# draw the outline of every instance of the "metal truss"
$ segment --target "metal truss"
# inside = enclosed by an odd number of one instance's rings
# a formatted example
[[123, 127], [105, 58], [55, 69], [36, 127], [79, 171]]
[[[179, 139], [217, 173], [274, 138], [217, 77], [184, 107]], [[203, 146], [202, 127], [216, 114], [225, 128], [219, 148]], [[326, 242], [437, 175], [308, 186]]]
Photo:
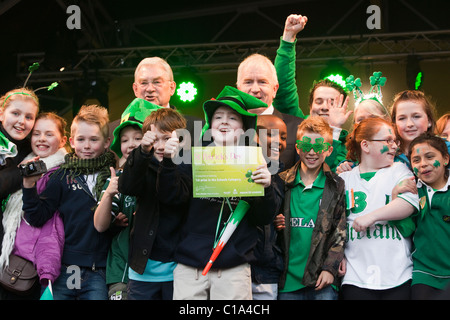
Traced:
[[[35, 82], [48, 81], [67, 81], [99, 76], [106, 79], [124, 76], [133, 76], [135, 67], [143, 57], [159, 56], [167, 60], [176, 74], [187, 67], [193, 69], [197, 74], [235, 72], [240, 61], [248, 55], [255, 52], [262, 53], [273, 59], [279, 44], [279, 39], [270, 41], [229, 42], [171, 46], [157, 46], [80, 50], [75, 55], [75, 59], [52, 70], [43, 63], [43, 67], [34, 73], [31, 81]], [[334, 36], [307, 38], [300, 38], [297, 43], [297, 65], [302, 68], [325, 65], [334, 60], [338, 60], [350, 65], [364, 63], [389, 63], [401, 61], [406, 61], [407, 57], [413, 55], [422, 60], [445, 59], [450, 59], [450, 30], [414, 32], [402, 33], [378, 33], [360, 35]], [[24, 79], [28, 76], [27, 67], [35, 62], [45, 62], [46, 55], [43, 51], [17, 54], [17, 76]], [[59, 67], [65, 67], [64, 71], [58, 71]], [[60, 57], [63, 62], [65, 57]]]

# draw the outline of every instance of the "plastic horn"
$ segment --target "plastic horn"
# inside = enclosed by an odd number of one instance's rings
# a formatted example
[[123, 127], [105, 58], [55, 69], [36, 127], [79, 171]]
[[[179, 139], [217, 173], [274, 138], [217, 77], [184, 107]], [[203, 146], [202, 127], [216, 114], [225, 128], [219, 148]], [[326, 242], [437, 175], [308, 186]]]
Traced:
[[212, 254], [209, 261], [203, 270], [202, 275], [206, 275], [214, 262], [231, 236], [234, 232], [244, 216], [248, 210], [250, 206], [246, 201], [240, 200], [230, 218], [230, 222], [227, 225], [222, 235], [219, 240], [219, 241]]

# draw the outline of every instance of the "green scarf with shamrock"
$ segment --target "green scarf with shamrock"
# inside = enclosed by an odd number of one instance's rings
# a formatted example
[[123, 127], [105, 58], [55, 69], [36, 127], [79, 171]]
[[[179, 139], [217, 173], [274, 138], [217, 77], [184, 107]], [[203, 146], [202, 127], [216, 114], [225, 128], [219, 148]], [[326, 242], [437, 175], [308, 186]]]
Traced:
[[17, 154], [17, 146], [7, 138], [6, 138], [4, 134], [0, 131], [0, 165], [3, 165], [5, 162], [5, 158], [10, 157], [15, 157]]

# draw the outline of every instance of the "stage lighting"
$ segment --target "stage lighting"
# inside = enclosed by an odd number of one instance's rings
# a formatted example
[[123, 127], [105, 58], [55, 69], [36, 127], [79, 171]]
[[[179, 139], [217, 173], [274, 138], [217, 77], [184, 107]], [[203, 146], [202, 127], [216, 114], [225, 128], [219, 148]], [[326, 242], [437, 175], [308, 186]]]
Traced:
[[414, 89], [416, 90], [420, 90], [423, 80], [423, 74], [420, 66], [420, 62], [421, 58], [415, 55], [411, 55], [407, 57], [406, 72], [406, 79], [408, 88], [412, 90]]
[[320, 80], [324, 79], [328, 79], [336, 83], [345, 88], [345, 80], [350, 74], [349, 70], [344, 67], [343, 62], [334, 60], [329, 62], [328, 62], [326, 67], [320, 72]]
[[176, 92], [180, 100], [184, 102], [191, 102], [195, 99], [198, 92], [198, 90], [196, 86], [193, 82], [187, 81], [189, 82], [183, 82], [179, 84]]
[[418, 72], [417, 76], [416, 77], [415, 86], [415, 90], [419, 90], [422, 84], [422, 80], [423, 74], [422, 72]]
[[201, 101], [204, 90], [203, 89], [203, 82], [201, 78], [197, 74], [196, 69], [187, 67], [182, 69], [174, 74], [175, 81], [177, 85], [175, 92], [173, 96], [173, 101], [171, 101], [174, 105], [181, 108], [190, 108], [198, 106]]
[[345, 88], [346, 84], [345, 85], [345, 80], [343, 76], [339, 74], [333, 74], [326, 77], [324, 78], [330, 80], [336, 83], [342, 87]]

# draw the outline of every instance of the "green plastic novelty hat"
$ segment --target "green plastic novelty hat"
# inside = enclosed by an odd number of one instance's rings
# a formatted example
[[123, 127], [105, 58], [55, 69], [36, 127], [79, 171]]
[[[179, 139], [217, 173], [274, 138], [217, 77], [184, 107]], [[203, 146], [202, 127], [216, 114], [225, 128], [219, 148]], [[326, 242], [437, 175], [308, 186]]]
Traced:
[[119, 125], [113, 132], [114, 139], [111, 145], [110, 149], [117, 154], [118, 157], [122, 157], [122, 154], [120, 144], [120, 133], [123, 128], [130, 125], [135, 125], [142, 129], [145, 118], [152, 112], [163, 107], [161, 107], [143, 99], [139, 98], [135, 98], [127, 107], [123, 113], [122, 112], [121, 121]]
[[212, 117], [216, 109], [221, 106], [227, 106], [238, 112], [242, 116], [245, 129], [256, 129], [257, 115], [246, 110], [258, 108], [267, 107], [267, 104], [258, 99], [231, 86], [226, 86], [215, 99], [207, 100], [203, 105], [203, 109], [205, 114], [205, 124], [202, 131], [202, 137], [206, 130], [210, 129]]

